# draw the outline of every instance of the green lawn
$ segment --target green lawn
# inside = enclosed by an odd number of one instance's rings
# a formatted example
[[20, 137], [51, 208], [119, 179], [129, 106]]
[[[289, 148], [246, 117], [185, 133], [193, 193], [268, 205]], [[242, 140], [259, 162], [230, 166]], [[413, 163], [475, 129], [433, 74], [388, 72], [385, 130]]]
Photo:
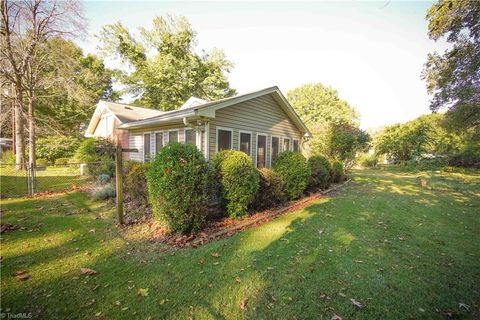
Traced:
[[[36, 188], [35, 192], [60, 191], [70, 190], [74, 186], [80, 186], [90, 179], [85, 176], [80, 176], [80, 169], [76, 166], [71, 166], [49, 166], [42, 170], [38, 170], [36, 173]], [[27, 172], [24, 170], [15, 170], [14, 166], [10, 165], [0, 165], [0, 195], [2, 198], [11, 197], [18, 197], [28, 195], [27, 176]]]
[[[334, 313], [346, 319], [445, 319], [444, 312], [453, 312], [460, 319], [479, 319], [480, 313], [480, 177], [478, 173], [463, 174], [447, 173], [411, 173], [394, 170], [365, 170], [354, 172], [354, 180], [329, 198], [322, 199], [305, 209], [282, 216], [264, 225], [196, 249], [173, 250], [149, 241], [148, 230], [143, 225], [120, 230], [114, 223], [114, 212], [109, 204], [89, 202], [82, 193], [74, 193], [36, 199], [11, 199], [2, 202], [2, 222], [17, 224], [26, 228], [1, 235], [1, 302], [2, 312], [31, 312], [45, 319], [64, 318], [103, 319], [221, 319], [330, 319]], [[21, 282], [12, 275], [19, 270], [27, 270], [31, 278]], [[98, 274], [91, 276], [80, 275], [80, 267], [95, 269]], [[365, 308], [358, 310], [350, 303], [352, 298], [362, 303]], [[428, 182], [426, 187], [421, 187], [420, 176]]]

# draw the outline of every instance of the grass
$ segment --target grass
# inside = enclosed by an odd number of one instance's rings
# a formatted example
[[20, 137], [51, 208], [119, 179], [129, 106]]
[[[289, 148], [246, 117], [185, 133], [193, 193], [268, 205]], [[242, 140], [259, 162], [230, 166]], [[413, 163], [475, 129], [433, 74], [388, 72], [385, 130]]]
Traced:
[[[85, 176], [80, 176], [80, 172], [78, 167], [68, 166], [49, 166], [42, 170], [36, 171], [36, 188], [35, 192], [58, 191], [62, 191], [70, 189], [74, 185], [78, 186], [84, 184], [89, 178]], [[0, 195], [2, 198], [11, 197], [20, 197], [28, 194], [27, 178], [27, 174], [26, 170], [16, 170], [13, 165], [0, 165]]]
[[[91, 202], [81, 192], [35, 199], [11, 199], [2, 203], [2, 223], [20, 224], [25, 229], [2, 234], [1, 293], [2, 312], [30, 312], [43, 318], [118, 319], [239, 319], [330, 319], [334, 313], [346, 319], [443, 319], [450, 312], [463, 319], [478, 319], [480, 315], [480, 175], [476, 173], [411, 173], [398, 170], [360, 170], [354, 172], [354, 180], [331, 198], [325, 198], [302, 210], [290, 213], [261, 226], [196, 249], [175, 250], [150, 242], [143, 225], [121, 229], [114, 225], [114, 212], [109, 204]], [[12, 274], [23, 269], [29, 271], [30, 279], [19, 282]], [[80, 275], [80, 267], [95, 269], [98, 274], [91, 276]], [[352, 298], [362, 303], [365, 307], [359, 310], [350, 303]], [[460, 303], [469, 305], [470, 313], [461, 307]], [[422, 187], [421, 179], [428, 183]]]

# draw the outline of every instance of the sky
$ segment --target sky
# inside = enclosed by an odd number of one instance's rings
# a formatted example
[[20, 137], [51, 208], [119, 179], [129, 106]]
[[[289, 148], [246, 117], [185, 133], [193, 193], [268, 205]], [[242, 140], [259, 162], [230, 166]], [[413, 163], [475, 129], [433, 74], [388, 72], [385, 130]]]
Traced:
[[[86, 53], [98, 53], [96, 36], [104, 25], [120, 21], [134, 33], [138, 27], [150, 27], [154, 17], [169, 14], [186, 16], [197, 33], [198, 41], [197, 50], [209, 50], [215, 47], [224, 50], [229, 60], [233, 61], [234, 67], [229, 75], [230, 85], [240, 93], [249, 92], [276, 85], [285, 95], [289, 90], [306, 83], [320, 83], [336, 88], [341, 99], [346, 100], [360, 112], [362, 129], [371, 129], [395, 123], [408, 121], [428, 112], [429, 99], [424, 81], [419, 77], [429, 52], [446, 50], [446, 43], [428, 39], [425, 15], [432, 2], [391, 1], [267, 2], [177, 2], [154, 1], [144, 2], [134, 1], [86, 1], [83, 6], [88, 23], [88, 37], [77, 41]], [[110, 61], [106, 66], [117, 67], [117, 62]]]

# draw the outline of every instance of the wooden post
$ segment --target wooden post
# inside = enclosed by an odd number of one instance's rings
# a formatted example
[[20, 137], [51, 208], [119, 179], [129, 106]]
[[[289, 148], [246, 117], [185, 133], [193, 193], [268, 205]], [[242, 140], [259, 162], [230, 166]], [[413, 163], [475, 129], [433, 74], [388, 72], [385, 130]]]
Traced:
[[123, 165], [122, 152], [122, 148], [121, 146], [117, 146], [116, 153], [116, 193], [117, 207], [116, 205], [118, 218], [121, 225], [124, 224], [123, 200]]

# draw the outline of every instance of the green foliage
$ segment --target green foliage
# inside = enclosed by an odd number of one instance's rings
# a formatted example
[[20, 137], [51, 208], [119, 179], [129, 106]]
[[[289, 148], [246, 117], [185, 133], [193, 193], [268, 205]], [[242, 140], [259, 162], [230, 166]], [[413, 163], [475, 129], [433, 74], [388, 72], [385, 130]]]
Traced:
[[283, 186], [283, 182], [281, 176], [277, 173], [270, 169], [264, 168], [258, 170], [259, 174], [259, 187], [254, 200], [252, 204], [252, 207], [258, 210], [262, 210], [272, 208], [280, 204], [284, 201]]
[[273, 170], [281, 176], [285, 187], [283, 188], [285, 197], [290, 200], [300, 197], [306, 189], [311, 172], [305, 157], [301, 153], [287, 151], [280, 153], [274, 161], [272, 166]]
[[156, 218], [163, 222], [170, 231], [187, 233], [199, 230], [203, 225], [205, 221], [207, 201], [208, 199], [208, 166], [203, 155], [194, 145], [175, 143], [170, 143], [162, 148], [151, 163], [147, 175], [148, 197], [149, 201], [152, 206], [153, 214]]
[[457, 128], [474, 128], [478, 133], [480, 122], [480, 84], [479, 80], [480, 66], [478, 58], [480, 54], [480, 2], [467, 0], [441, 0], [431, 6], [427, 14], [427, 19], [429, 23], [428, 29], [430, 38], [436, 41], [443, 38], [452, 45], [442, 54], [435, 52], [429, 55], [422, 74], [423, 79], [426, 80], [428, 92], [433, 95], [430, 107], [433, 112], [442, 109], [448, 109], [447, 117]]
[[51, 165], [51, 161], [50, 163], [47, 159], [36, 159], [36, 166], [44, 166]]
[[110, 183], [111, 184], [107, 184], [102, 187], [97, 191], [93, 193], [93, 198], [96, 200], [105, 200], [110, 198], [114, 198], [116, 195], [116, 191], [114, 186]]
[[343, 161], [346, 169], [350, 169], [355, 163], [356, 153], [368, 150], [371, 138], [368, 133], [351, 124], [342, 123], [340, 124], [335, 124], [331, 125], [328, 133], [327, 148], [325, 151], [328, 156]]
[[342, 163], [339, 161], [335, 160], [331, 162], [331, 170], [330, 174], [331, 178], [331, 182], [336, 183], [338, 183], [344, 180], [345, 176], [344, 167]]
[[111, 177], [107, 174], [101, 174], [97, 176], [97, 183], [101, 185], [105, 185], [111, 181]]
[[114, 176], [115, 168], [115, 159], [116, 147], [110, 140], [102, 138], [88, 138], [83, 141], [75, 153], [75, 158], [78, 162], [87, 163], [89, 173], [95, 176], [102, 174], [109, 174], [110, 176]]
[[2, 156], [1, 163], [10, 164], [15, 164], [15, 155], [12, 150], [7, 150], [2, 152]]
[[474, 141], [474, 143], [468, 143], [463, 149], [458, 152], [451, 155], [448, 160], [448, 165], [458, 167], [463, 167], [480, 168], [480, 144], [478, 141]]
[[311, 172], [308, 182], [308, 186], [310, 190], [317, 190], [319, 189], [324, 190], [328, 188], [330, 184], [331, 177], [330, 176], [331, 167], [330, 163], [327, 158], [320, 155], [316, 155], [309, 158], [308, 160], [308, 164], [310, 168]]
[[144, 205], [148, 204], [147, 179], [147, 174], [150, 167], [150, 163], [142, 163], [134, 161], [124, 161], [124, 188], [125, 198], [131, 201]]
[[68, 164], [71, 160], [71, 158], [57, 158], [54, 162], [55, 165], [58, 166], [64, 166]]
[[117, 71], [120, 82], [126, 86], [126, 92], [136, 97], [135, 103], [167, 111], [178, 108], [192, 95], [209, 100], [213, 100], [233, 95], [234, 91], [229, 86], [227, 75], [232, 67], [232, 63], [227, 60], [223, 51], [216, 49], [208, 53], [197, 54], [195, 49], [196, 39], [196, 33], [185, 17], [154, 17], [152, 29], [139, 28], [140, 38], [134, 37], [126, 27], [119, 22], [104, 26], [100, 34], [101, 48], [106, 55], [118, 57], [124, 62], [128, 63], [131, 68]]
[[256, 169], [250, 157], [243, 152], [232, 150], [224, 150], [216, 154], [213, 160], [213, 164], [217, 172], [217, 176], [220, 183], [221, 195], [226, 202], [227, 214], [232, 218], [237, 218], [246, 215], [248, 207], [254, 199], [259, 187], [259, 177]]
[[371, 168], [376, 167], [378, 163], [378, 159], [376, 155], [375, 154], [363, 153], [361, 154], [360, 154], [357, 160], [358, 164], [363, 167], [366, 168]]
[[37, 139], [36, 151], [36, 155], [38, 158], [42, 158], [46, 159], [50, 162], [54, 163], [56, 159], [61, 158], [69, 158], [73, 156], [80, 145], [80, 141], [77, 137], [53, 136]]

